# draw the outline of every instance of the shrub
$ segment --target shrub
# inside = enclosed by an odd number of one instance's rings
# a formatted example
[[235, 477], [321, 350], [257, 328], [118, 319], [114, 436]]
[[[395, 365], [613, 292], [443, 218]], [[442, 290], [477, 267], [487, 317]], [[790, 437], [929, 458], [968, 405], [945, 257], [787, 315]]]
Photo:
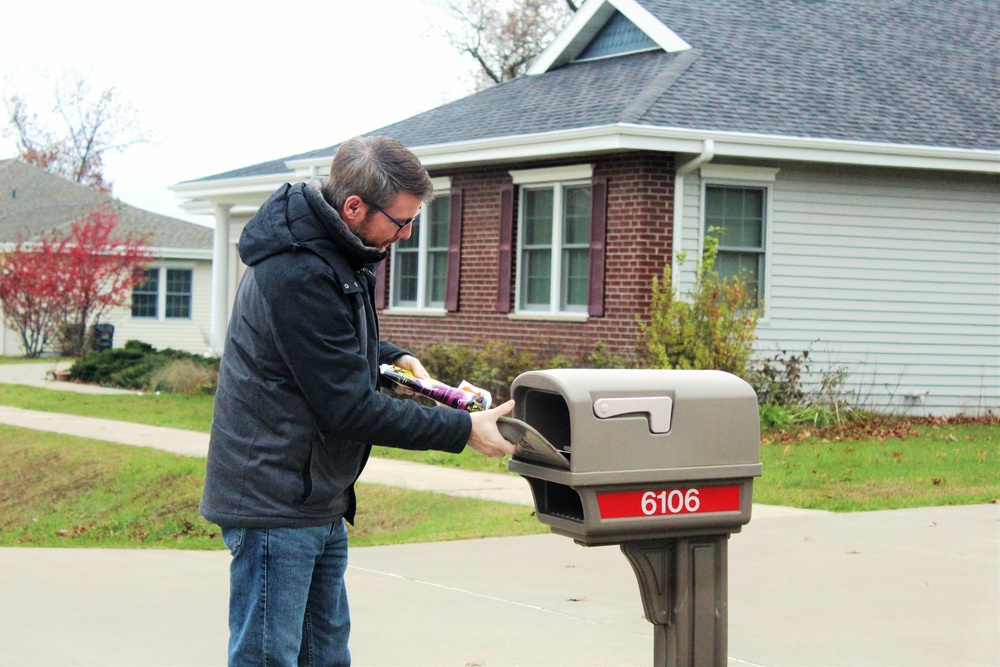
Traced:
[[194, 395], [195, 394], [214, 394], [218, 379], [218, 372], [202, 363], [197, 363], [189, 359], [176, 359], [163, 366], [153, 373], [146, 388], [151, 392], [163, 392]]
[[[205, 369], [212, 377], [211, 381], [206, 381], [206, 376], [200, 373], [192, 384], [199, 385], [198, 391], [210, 393], [214, 391], [218, 367], [218, 360], [168, 348], [158, 352], [152, 345], [130, 339], [123, 347], [92, 353], [76, 361], [70, 369], [70, 377], [81, 382], [139, 390], [149, 389], [155, 376], [173, 363], [184, 360], [189, 366]], [[172, 371], [175, 377], [184, 371]], [[177, 386], [191, 383], [185, 381]]]
[[644, 365], [652, 368], [675, 369], [713, 369], [726, 371], [742, 378], [748, 378], [759, 312], [743, 278], [721, 278], [714, 267], [718, 252], [718, 238], [709, 234], [705, 240], [705, 249], [696, 274], [696, 282], [684, 300], [677, 298], [669, 264], [664, 269], [662, 280], [654, 278], [648, 321], [640, 321], [639, 355]]
[[811, 368], [809, 350], [804, 350], [800, 355], [790, 354], [783, 350], [772, 357], [760, 361], [755, 367], [748, 380], [757, 393], [762, 425], [779, 429], [800, 424], [811, 424], [817, 427], [840, 425], [847, 414], [861, 415], [846, 402], [851, 395], [843, 390], [847, 377], [847, 369], [833, 368], [824, 372], [814, 373]]
[[624, 368], [632, 365], [630, 361], [610, 353], [602, 342], [598, 342], [593, 350], [585, 351], [576, 357], [557, 355], [546, 358], [503, 340], [475, 341], [472, 345], [461, 345], [450, 343], [441, 343], [415, 347], [414, 352], [431, 376], [455, 387], [463, 380], [490, 392], [496, 405], [510, 399], [510, 387], [516, 377], [525, 371], [552, 368]]

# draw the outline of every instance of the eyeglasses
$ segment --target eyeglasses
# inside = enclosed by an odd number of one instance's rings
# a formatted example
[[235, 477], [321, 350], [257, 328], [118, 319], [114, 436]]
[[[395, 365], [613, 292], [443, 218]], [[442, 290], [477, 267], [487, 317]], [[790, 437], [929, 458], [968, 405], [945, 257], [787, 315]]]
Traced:
[[416, 215], [411, 218], [401, 222], [389, 214], [383, 209], [377, 205], [366, 202], [364, 202], [382, 214], [401, 230], [408, 225], [418, 220], [420, 213], [419, 209]]

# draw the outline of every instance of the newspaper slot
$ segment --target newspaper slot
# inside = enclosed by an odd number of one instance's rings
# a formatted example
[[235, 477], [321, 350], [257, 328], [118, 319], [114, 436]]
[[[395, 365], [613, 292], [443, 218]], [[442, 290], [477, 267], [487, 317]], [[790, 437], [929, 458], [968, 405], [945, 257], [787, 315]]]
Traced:
[[497, 422], [498, 429], [503, 437], [515, 445], [515, 458], [548, 465], [567, 470], [571, 469], [568, 453], [558, 449], [532, 426], [520, 420], [508, 417], [500, 417]]
[[382, 376], [400, 386], [427, 397], [442, 405], [471, 412], [483, 411], [490, 408], [492, 401], [491, 395], [488, 391], [475, 387], [464, 380], [457, 388], [435, 380], [417, 378], [410, 371], [394, 365], [384, 364], [379, 367]]

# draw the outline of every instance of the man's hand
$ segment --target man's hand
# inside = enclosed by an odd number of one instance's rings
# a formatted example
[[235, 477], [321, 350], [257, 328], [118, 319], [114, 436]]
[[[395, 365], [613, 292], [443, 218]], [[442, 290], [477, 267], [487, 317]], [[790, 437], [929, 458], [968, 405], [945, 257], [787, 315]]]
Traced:
[[[432, 379], [419, 360], [408, 354], [404, 354], [396, 359], [393, 363], [397, 366], [412, 373], [416, 378], [421, 379], [428, 380]], [[398, 394], [402, 394], [410, 396], [416, 395], [416, 392], [409, 388], [398, 384], [392, 389]]]
[[422, 379], [432, 379], [419, 360], [408, 354], [404, 354], [396, 359], [394, 364], [399, 367], [409, 371], [417, 378]]
[[510, 400], [505, 403], [492, 409], [480, 412], [474, 412], [470, 414], [472, 421], [472, 429], [469, 439], [468, 445], [481, 454], [492, 457], [499, 457], [508, 456], [514, 453], [515, 446], [501, 435], [496, 425], [497, 419], [510, 413], [514, 407], [514, 401]]

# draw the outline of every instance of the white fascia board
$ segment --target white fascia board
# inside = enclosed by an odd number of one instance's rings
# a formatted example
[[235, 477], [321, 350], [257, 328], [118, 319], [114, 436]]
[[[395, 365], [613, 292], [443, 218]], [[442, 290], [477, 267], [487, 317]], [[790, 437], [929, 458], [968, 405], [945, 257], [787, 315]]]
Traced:
[[164, 247], [149, 247], [148, 249], [155, 259], [170, 260], [174, 259], [187, 260], [204, 260], [211, 261], [213, 256], [213, 252], [212, 248], [204, 249], [178, 248]]
[[[714, 158], [731, 157], [967, 172], [1000, 174], [1000, 151], [921, 146], [721, 132], [716, 131], [653, 127], [629, 124], [610, 124], [569, 130], [411, 147], [427, 169], [521, 161], [527, 159], [560, 157], [626, 150], [645, 150], [661, 152], [699, 154], [703, 149], [705, 139], [714, 140]], [[211, 214], [214, 203], [233, 203], [232, 215], [252, 213], [280, 186], [291, 179], [292, 174], [279, 174], [178, 184], [170, 187], [178, 196], [189, 200], [180, 204], [183, 211], [195, 214]]]
[[701, 152], [706, 138], [714, 141], [715, 157], [735, 157], [971, 172], [1000, 174], [1000, 151], [934, 147], [735, 133], [677, 128], [661, 128], [627, 124], [614, 124], [577, 129], [437, 145], [418, 146], [412, 148], [427, 168], [502, 162], [543, 157], [556, 157], [617, 150], [642, 150], [696, 154]]
[[176, 184], [168, 187], [180, 199], [187, 200], [180, 203], [181, 209], [188, 213], [214, 215], [213, 205], [218, 204], [232, 205], [234, 214], [244, 210], [254, 211], [283, 184], [300, 180], [290, 173], [279, 173], [236, 178], [217, 179]]
[[286, 161], [285, 165], [289, 168], [294, 170], [298, 180], [306, 180], [312, 178], [328, 176], [333, 156], [333, 152], [326, 156]]
[[203, 180], [176, 184], [167, 187], [179, 197], [193, 198], [206, 193], [211, 193], [215, 197], [221, 197], [229, 195], [252, 195], [261, 192], [272, 193], [276, 187], [286, 182], [295, 181], [294, 174], [285, 172], [277, 174], [268, 174], [245, 177]]
[[530, 75], [541, 74], [569, 62], [579, 54], [617, 10], [632, 22], [666, 52], [671, 53], [692, 49], [691, 45], [651, 14], [635, 0], [590, 0], [581, 7], [564, 29], [555, 39], [533, 62], [526, 73]]
[[[182, 210], [188, 214], [212, 216], [214, 220], [216, 202], [206, 199], [192, 199], [180, 203], [179, 205]], [[255, 202], [233, 205], [229, 212], [233, 218], [252, 215], [258, 210], [260, 206], [266, 199], [266, 197]]]

